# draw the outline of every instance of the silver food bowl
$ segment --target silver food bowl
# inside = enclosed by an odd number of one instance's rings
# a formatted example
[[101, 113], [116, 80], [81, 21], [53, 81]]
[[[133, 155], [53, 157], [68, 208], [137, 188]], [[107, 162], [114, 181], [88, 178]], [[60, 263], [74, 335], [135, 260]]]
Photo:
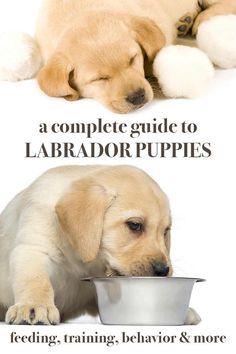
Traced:
[[201, 282], [205, 279], [194, 278], [172, 277], [126, 277], [118, 277], [96, 278], [83, 279], [86, 281], [91, 281], [95, 284], [97, 295], [100, 318], [103, 324], [112, 325], [158, 325], [162, 326], [173, 325], [183, 325], [185, 321], [193, 287], [196, 282]]

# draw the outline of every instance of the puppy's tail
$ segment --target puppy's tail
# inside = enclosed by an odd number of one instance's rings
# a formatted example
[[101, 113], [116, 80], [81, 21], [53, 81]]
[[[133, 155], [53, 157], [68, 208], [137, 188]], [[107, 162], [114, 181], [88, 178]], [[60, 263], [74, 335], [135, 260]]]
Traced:
[[34, 77], [38, 72], [42, 64], [42, 59], [40, 51], [36, 42], [30, 35], [20, 32], [4, 32], [0, 34], [0, 80], [7, 81], [16, 81], [29, 79]]

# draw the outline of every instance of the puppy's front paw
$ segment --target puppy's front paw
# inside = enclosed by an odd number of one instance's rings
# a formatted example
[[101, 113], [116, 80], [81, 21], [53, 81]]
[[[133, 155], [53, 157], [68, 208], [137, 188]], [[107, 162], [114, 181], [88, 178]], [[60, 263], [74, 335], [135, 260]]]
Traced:
[[182, 37], [186, 35], [189, 31], [193, 24], [193, 18], [191, 14], [189, 13], [187, 13], [187, 14], [180, 18], [181, 19], [177, 22], [176, 26], [179, 38], [180, 37]]
[[189, 308], [185, 322], [185, 325], [197, 325], [201, 322], [201, 318], [200, 317], [194, 309], [190, 308]]
[[20, 325], [56, 325], [60, 323], [60, 315], [58, 309], [54, 306], [48, 306], [40, 305], [42, 306], [26, 305], [17, 304], [10, 307], [7, 312], [5, 321], [9, 324]]

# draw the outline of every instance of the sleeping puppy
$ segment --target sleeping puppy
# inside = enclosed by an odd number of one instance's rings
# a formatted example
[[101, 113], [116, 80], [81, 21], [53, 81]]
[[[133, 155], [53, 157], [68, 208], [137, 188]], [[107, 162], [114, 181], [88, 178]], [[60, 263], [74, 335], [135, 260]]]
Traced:
[[[2, 213], [0, 220], [0, 310], [1, 320], [6, 316], [6, 322], [10, 324], [58, 324], [60, 320], [66, 320], [84, 313], [97, 314], [94, 287], [79, 280], [84, 277], [107, 276], [117, 275], [124, 276], [166, 276], [172, 274], [170, 255], [170, 237], [171, 219], [168, 199], [155, 181], [142, 171], [134, 167], [122, 166], [111, 167], [101, 166], [71, 166], [49, 170], [29, 187], [15, 197]], [[199, 323], [199, 316], [191, 310], [186, 321], [189, 325]]]
[[63, 97], [69, 100], [76, 100], [80, 97], [84, 97], [97, 99], [114, 111], [120, 113], [126, 113], [142, 107], [146, 103], [152, 100], [153, 92], [145, 76], [151, 74], [150, 68], [153, 60], [160, 49], [174, 42], [178, 34], [185, 35], [191, 28], [197, 15], [200, 13], [194, 25], [194, 33], [202, 21], [216, 15], [223, 14], [236, 13], [235, 0], [139, 0], [121, 0], [117, 1], [105, 0], [44, 0], [37, 24], [36, 38], [45, 64], [38, 76], [38, 81], [41, 88], [48, 96]]

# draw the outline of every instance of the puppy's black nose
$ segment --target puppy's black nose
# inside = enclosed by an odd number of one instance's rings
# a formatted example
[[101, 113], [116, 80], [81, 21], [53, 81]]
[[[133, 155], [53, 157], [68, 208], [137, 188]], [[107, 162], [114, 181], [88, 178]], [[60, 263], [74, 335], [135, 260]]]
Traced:
[[144, 89], [140, 89], [136, 91], [131, 94], [126, 98], [127, 102], [128, 102], [134, 105], [135, 106], [141, 105], [145, 103], [145, 91]]
[[154, 274], [155, 276], [164, 277], [168, 275], [170, 268], [166, 264], [159, 262], [155, 263], [153, 265]]

